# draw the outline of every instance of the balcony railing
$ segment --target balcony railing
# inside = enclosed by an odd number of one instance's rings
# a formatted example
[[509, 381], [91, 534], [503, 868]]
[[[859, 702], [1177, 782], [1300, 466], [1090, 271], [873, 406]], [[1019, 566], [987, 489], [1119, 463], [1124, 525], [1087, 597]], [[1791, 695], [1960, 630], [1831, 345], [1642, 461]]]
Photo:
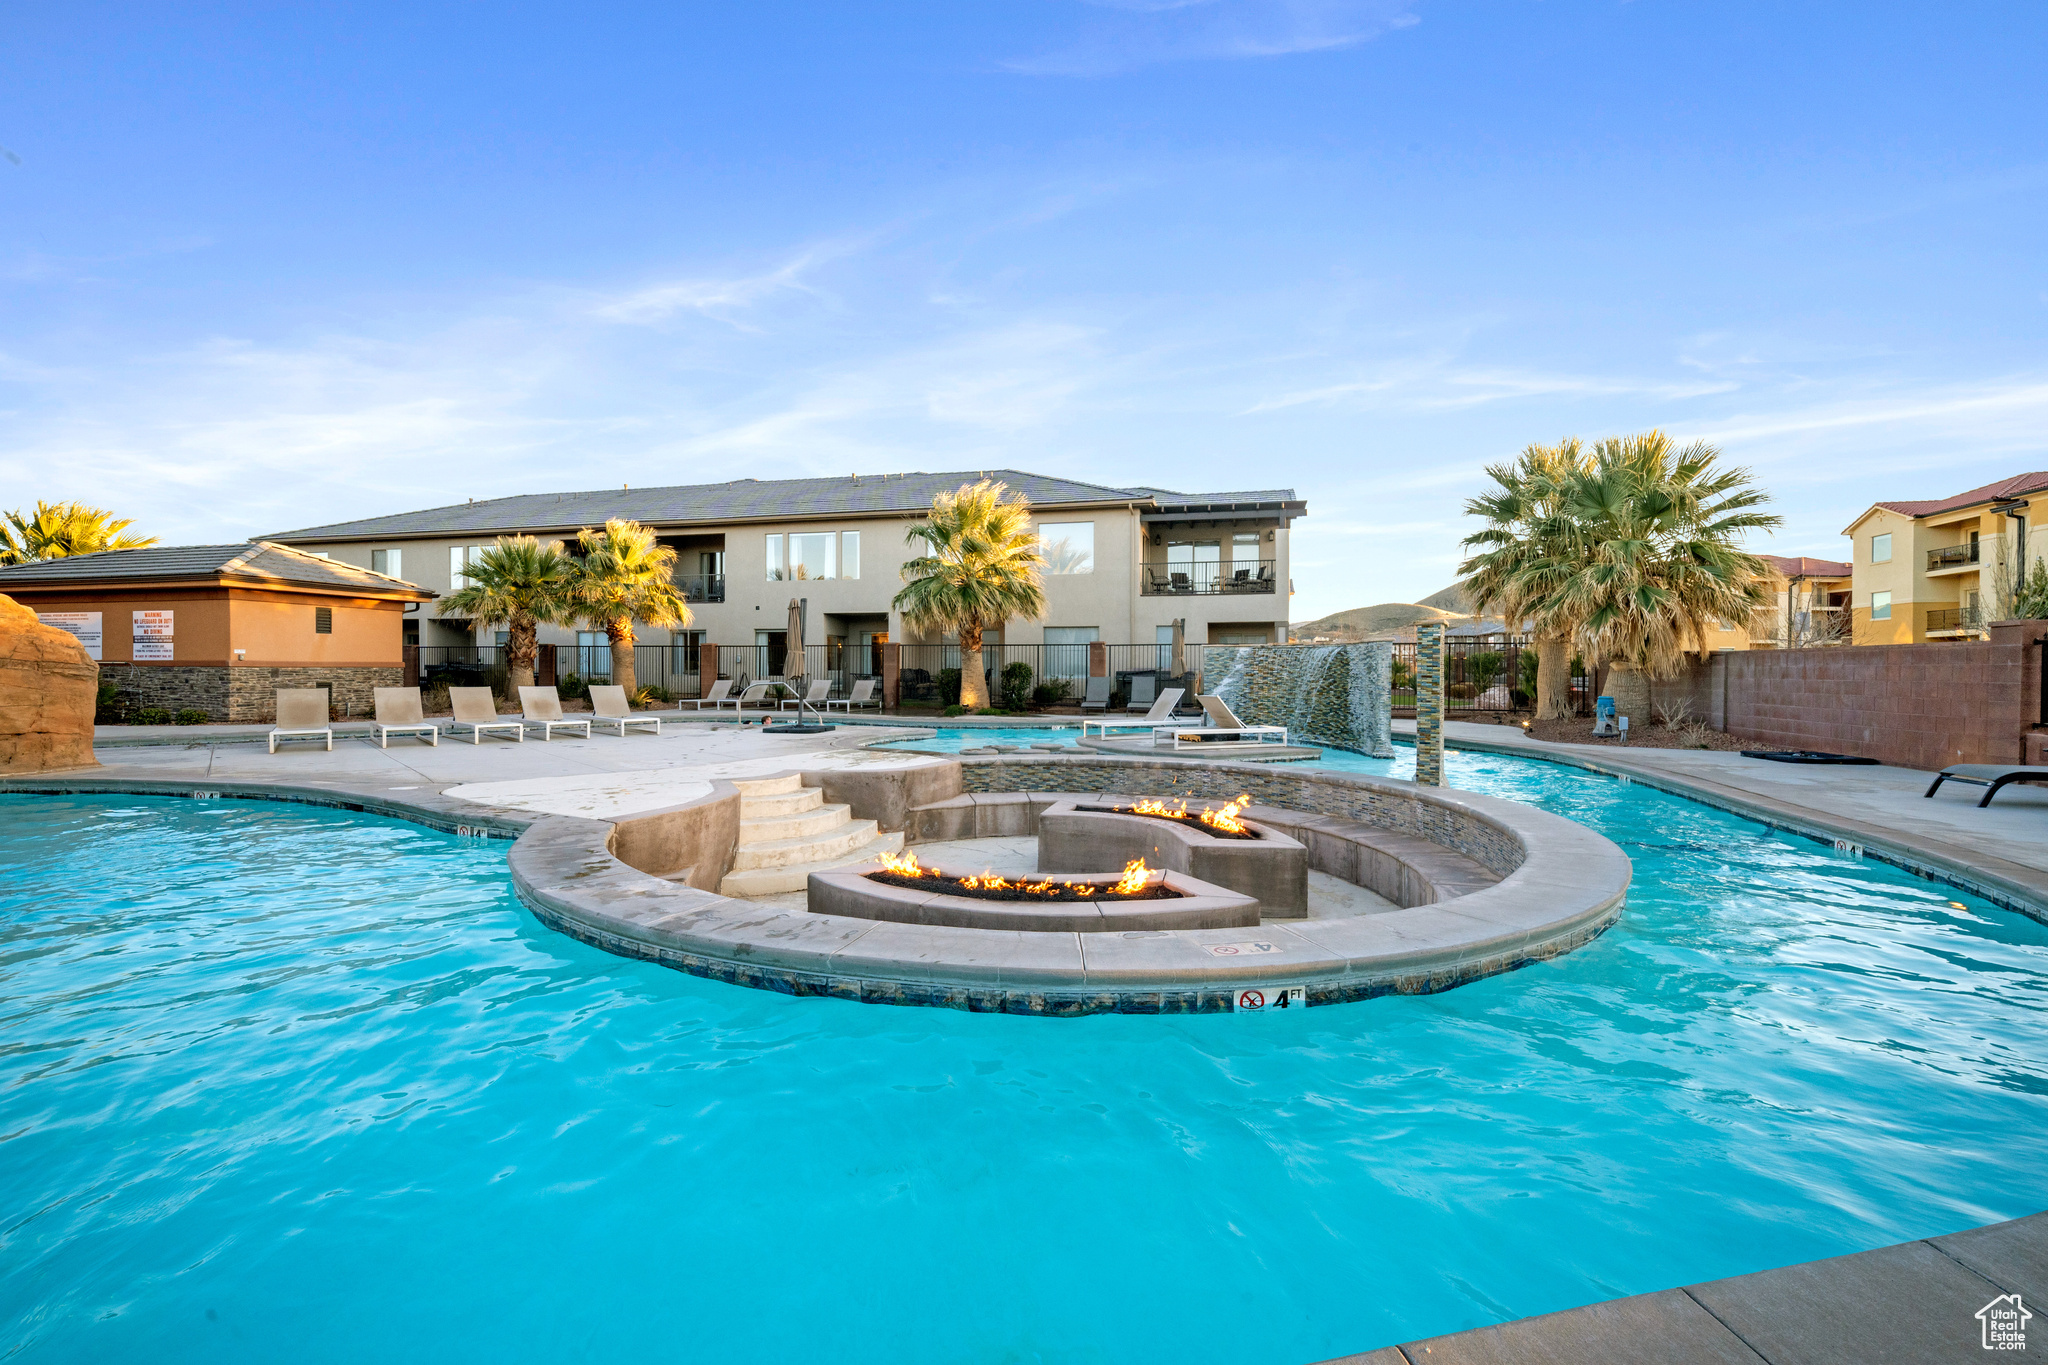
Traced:
[[1927, 552], [1927, 567], [1929, 571], [1979, 563], [1979, 545], [1975, 543], [1933, 549]]
[[1973, 606], [1953, 609], [1929, 610], [1926, 629], [1929, 633], [1977, 629], [1983, 626], [1982, 610]]
[[674, 580], [688, 602], [700, 602], [719, 603], [725, 600], [725, 576], [721, 574], [678, 574]]
[[1209, 595], [1239, 593], [1271, 594], [1276, 591], [1277, 560], [1244, 561], [1225, 563], [1175, 562], [1143, 565], [1142, 596], [1178, 595]]

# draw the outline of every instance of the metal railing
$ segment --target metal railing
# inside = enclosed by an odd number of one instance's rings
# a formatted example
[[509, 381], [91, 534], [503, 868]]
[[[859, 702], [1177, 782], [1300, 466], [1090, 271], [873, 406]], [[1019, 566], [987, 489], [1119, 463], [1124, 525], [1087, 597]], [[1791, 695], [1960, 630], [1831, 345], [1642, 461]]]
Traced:
[[1277, 560], [1265, 559], [1257, 561], [1149, 563], [1142, 565], [1141, 596], [1208, 595], [1239, 593], [1271, 594], [1277, 591]]
[[[1488, 639], [1447, 638], [1444, 643], [1445, 705], [1447, 712], [1511, 713], [1534, 710], [1536, 648], [1532, 637], [1518, 635]], [[1392, 705], [1399, 710], [1415, 706], [1416, 646], [1412, 643], [1394, 643], [1394, 681]], [[1568, 704], [1575, 715], [1590, 715], [1593, 709], [1594, 681], [1582, 658], [1574, 657]]]
[[673, 580], [682, 593], [686, 601], [693, 603], [722, 603], [725, 599], [726, 576], [722, 574], [677, 574]]
[[1983, 613], [1979, 607], [1961, 607], [1953, 609], [1935, 609], [1928, 612], [1926, 630], [1932, 632], [1979, 629], [1983, 624]]
[[[509, 695], [509, 670], [502, 646], [407, 646], [403, 653], [408, 686], [488, 686], [501, 696]], [[634, 647], [635, 682], [638, 687], [655, 687], [680, 696], [697, 696], [700, 647], [693, 644], [641, 644]], [[540, 645], [535, 663], [536, 682], [543, 686], [564, 686], [572, 676], [583, 684], [611, 682], [614, 664], [609, 646]]]
[[1980, 544], [1972, 543], [1934, 549], [1927, 552], [1927, 570], [1931, 570], [1979, 563]]

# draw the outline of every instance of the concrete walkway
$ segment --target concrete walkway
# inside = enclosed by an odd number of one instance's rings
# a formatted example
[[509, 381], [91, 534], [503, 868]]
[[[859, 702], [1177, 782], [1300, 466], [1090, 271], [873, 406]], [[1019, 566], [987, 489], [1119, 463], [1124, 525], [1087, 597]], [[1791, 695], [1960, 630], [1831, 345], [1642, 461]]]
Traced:
[[[1856, 844], [1863, 853], [1918, 871], [1932, 871], [1998, 903], [2048, 921], [2048, 788], [2009, 786], [1987, 808], [1976, 807], [1983, 790], [1946, 784], [1933, 798], [1923, 798], [1933, 773], [1886, 766], [1795, 765], [1745, 758], [1738, 753], [1581, 744], [1554, 744], [1532, 739], [1515, 726], [1450, 721], [1444, 728], [1449, 748], [1538, 758], [1631, 778], [1781, 827]], [[1396, 720], [1394, 733], [1412, 740], [1414, 722]]]
[[[2048, 1343], [2048, 1315], [2032, 1306], [2048, 1302], [2048, 1212], [1962, 1233], [1602, 1303], [1349, 1356], [1325, 1365], [1903, 1365], [2032, 1358]], [[1986, 1351], [1979, 1312], [2014, 1294], [2039, 1324], [2026, 1334], [2033, 1349]]]

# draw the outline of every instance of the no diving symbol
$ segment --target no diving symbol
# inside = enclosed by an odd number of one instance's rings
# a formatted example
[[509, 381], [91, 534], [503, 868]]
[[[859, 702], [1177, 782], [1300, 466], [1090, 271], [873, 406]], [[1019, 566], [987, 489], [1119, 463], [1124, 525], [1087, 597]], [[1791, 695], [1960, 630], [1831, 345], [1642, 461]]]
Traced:
[[1252, 989], [1242, 991], [1238, 999], [1238, 1008], [1242, 1010], [1261, 1010], [1265, 1008], [1265, 998], [1262, 991]]

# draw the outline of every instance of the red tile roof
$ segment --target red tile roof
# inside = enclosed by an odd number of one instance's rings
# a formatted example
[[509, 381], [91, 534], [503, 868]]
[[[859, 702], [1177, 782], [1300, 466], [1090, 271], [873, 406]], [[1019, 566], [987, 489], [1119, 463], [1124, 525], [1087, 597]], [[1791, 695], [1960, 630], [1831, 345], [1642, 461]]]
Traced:
[[1915, 517], [1921, 517], [1964, 508], [1980, 503], [2002, 500], [2048, 490], [2048, 470], [2022, 474], [1944, 499], [1929, 501], [1880, 502], [1874, 505]]
[[1771, 555], [1757, 556], [1786, 578], [1820, 578], [1849, 577], [1852, 573], [1852, 566], [1846, 563], [1802, 556], [1790, 558]]

